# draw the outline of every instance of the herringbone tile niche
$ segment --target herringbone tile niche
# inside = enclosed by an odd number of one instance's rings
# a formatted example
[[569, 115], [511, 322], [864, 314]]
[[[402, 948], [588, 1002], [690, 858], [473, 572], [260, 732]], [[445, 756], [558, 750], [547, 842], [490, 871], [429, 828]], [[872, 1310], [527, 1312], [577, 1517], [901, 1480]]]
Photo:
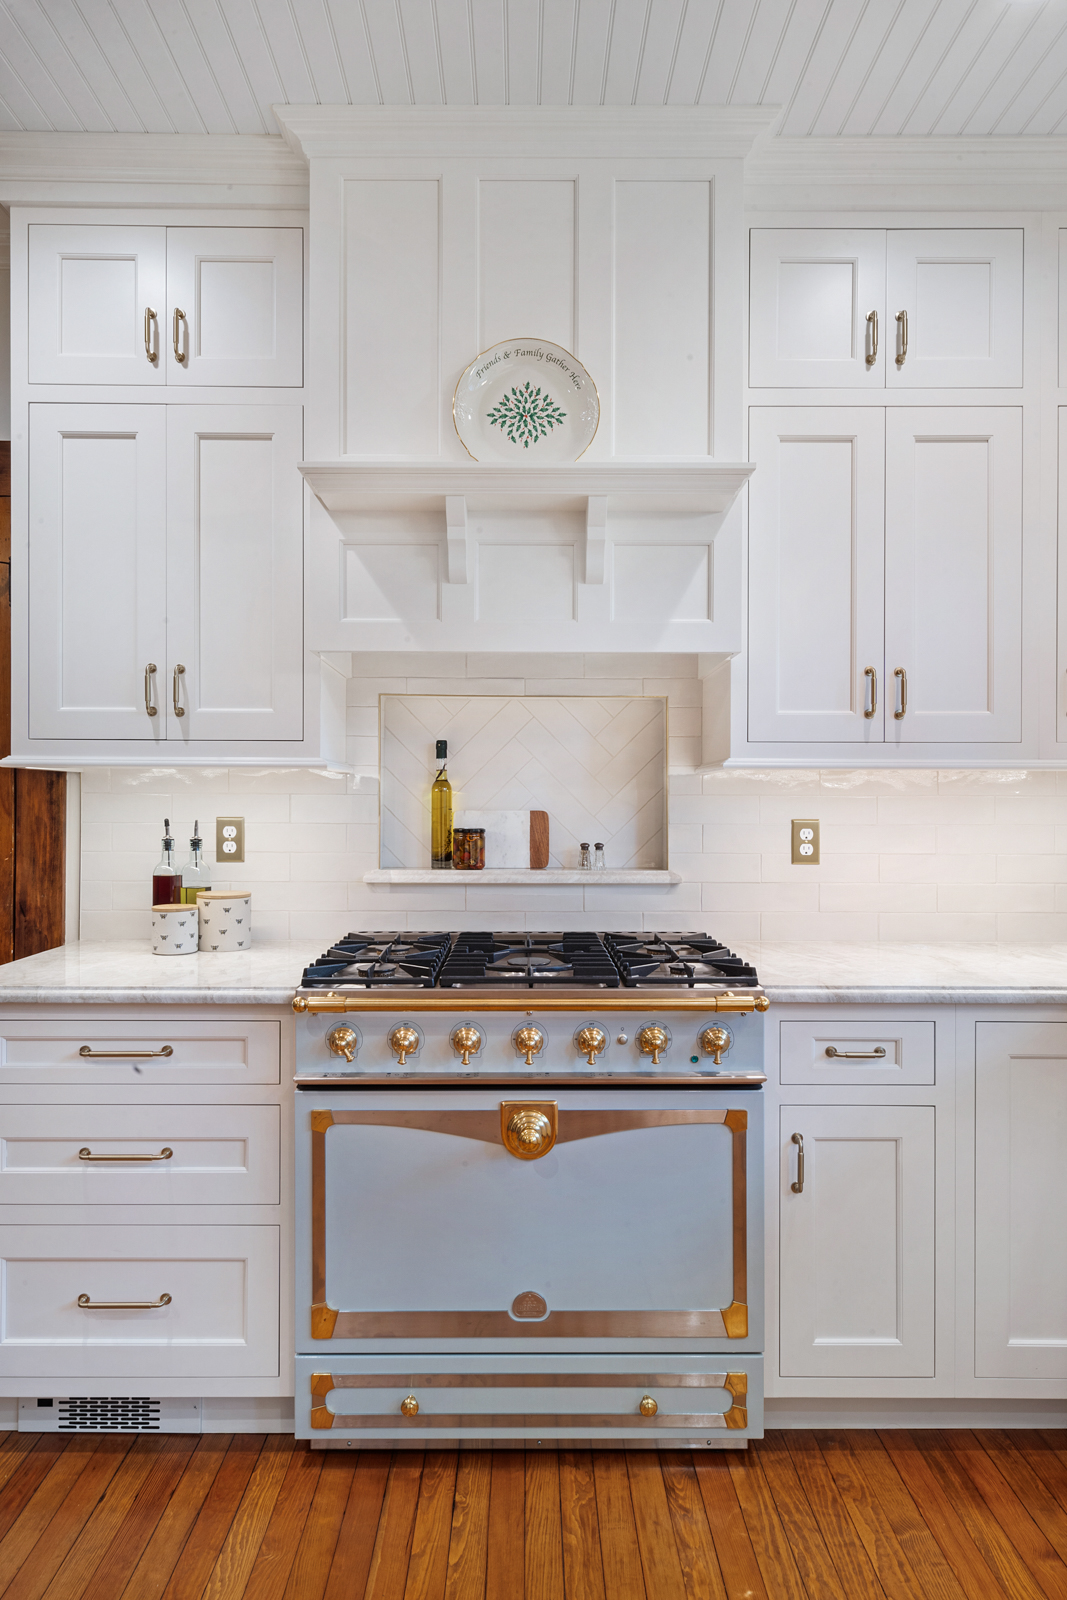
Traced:
[[416, 868], [430, 866], [430, 789], [435, 772], [434, 740], [448, 739], [448, 769], [456, 810], [547, 810], [550, 821], [550, 869], [577, 868], [580, 841], [604, 841], [608, 868], [667, 868], [667, 700], [662, 697], [584, 696], [448, 696], [388, 694], [380, 696], [381, 867]]

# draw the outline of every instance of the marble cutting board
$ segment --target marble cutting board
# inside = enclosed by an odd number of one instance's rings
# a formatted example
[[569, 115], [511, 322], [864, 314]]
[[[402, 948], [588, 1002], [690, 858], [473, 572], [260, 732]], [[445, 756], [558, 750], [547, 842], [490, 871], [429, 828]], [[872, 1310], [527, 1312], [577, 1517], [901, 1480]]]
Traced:
[[548, 813], [541, 811], [509, 810], [480, 810], [463, 808], [455, 812], [452, 823], [455, 828], [476, 827], [485, 828], [485, 868], [541, 869], [548, 865]]

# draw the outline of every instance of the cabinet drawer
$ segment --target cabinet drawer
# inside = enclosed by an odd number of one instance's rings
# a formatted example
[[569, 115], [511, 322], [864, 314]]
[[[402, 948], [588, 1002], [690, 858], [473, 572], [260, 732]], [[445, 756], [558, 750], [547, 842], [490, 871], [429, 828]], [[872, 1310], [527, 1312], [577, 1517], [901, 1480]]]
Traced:
[[[735, 1444], [762, 1435], [762, 1357], [612, 1355], [543, 1357], [332, 1357], [324, 1355], [297, 1357], [296, 1436], [323, 1443], [344, 1439], [370, 1446], [409, 1438], [433, 1447], [450, 1440], [582, 1440], [614, 1445], [634, 1441]], [[642, 1414], [642, 1399], [655, 1402], [653, 1415]], [[405, 1400], [418, 1406], [412, 1415], [402, 1411]]]
[[[279, 1230], [272, 1226], [25, 1226], [0, 1226], [0, 1257], [3, 1267], [3, 1316], [0, 1349], [5, 1377], [116, 1377], [127, 1378], [276, 1376], [279, 1358]], [[79, 1305], [79, 1297], [88, 1295], [91, 1305]], [[165, 1294], [170, 1303], [156, 1305]]]
[[280, 1111], [277, 1106], [215, 1106], [73, 1105], [60, 1103], [46, 1106], [5, 1106], [0, 1113], [0, 1203], [77, 1205], [276, 1204], [279, 1198]]
[[280, 1080], [280, 1023], [276, 1021], [197, 1021], [166, 1015], [125, 1020], [87, 1019], [0, 1019], [0, 1081], [19, 1083], [88, 1084], [277, 1084]]
[[784, 1084], [835, 1085], [929, 1085], [935, 1083], [935, 1025], [933, 1021], [859, 1020], [846, 1018], [823, 1021], [781, 1021], [780, 1081]]

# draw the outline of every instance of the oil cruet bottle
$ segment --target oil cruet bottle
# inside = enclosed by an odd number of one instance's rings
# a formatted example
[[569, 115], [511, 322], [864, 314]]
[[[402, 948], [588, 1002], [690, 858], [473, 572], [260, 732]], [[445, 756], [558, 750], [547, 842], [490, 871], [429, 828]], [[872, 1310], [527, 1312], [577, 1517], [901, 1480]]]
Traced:
[[453, 816], [452, 789], [447, 776], [447, 740], [438, 739], [436, 743], [437, 774], [431, 790], [431, 867], [435, 869], [451, 869], [453, 864], [452, 849]]
[[199, 832], [198, 819], [194, 823], [194, 833], [190, 841], [190, 856], [181, 873], [181, 902], [195, 904], [199, 892], [210, 889], [210, 874], [203, 860], [203, 842]]
[[162, 843], [162, 857], [153, 872], [152, 889], [152, 906], [180, 903], [182, 882], [181, 875], [174, 864], [174, 840], [170, 833], [169, 819], [164, 818], [165, 833]]

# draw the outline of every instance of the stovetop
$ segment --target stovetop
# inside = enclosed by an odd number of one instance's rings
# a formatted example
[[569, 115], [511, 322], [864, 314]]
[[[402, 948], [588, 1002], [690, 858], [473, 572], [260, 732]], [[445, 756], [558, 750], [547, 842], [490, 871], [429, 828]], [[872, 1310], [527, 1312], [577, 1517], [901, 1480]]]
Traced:
[[759, 982], [755, 969], [709, 935], [702, 933], [435, 933], [384, 931], [349, 933], [305, 969], [300, 988], [340, 993], [364, 989], [475, 989], [497, 994], [527, 989], [546, 993], [575, 990], [754, 988]]

